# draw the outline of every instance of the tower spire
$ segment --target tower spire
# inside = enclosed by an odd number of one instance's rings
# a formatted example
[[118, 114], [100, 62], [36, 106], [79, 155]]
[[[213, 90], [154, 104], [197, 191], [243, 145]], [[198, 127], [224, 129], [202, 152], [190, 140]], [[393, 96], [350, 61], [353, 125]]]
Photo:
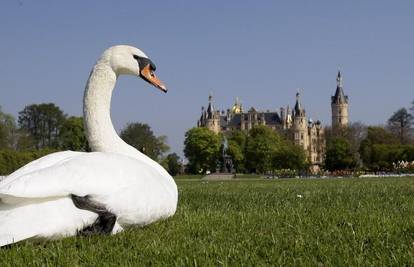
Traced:
[[343, 84], [342, 83], [342, 76], [340, 70], [338, 70], [337, 78], [336, 79], [337, 83], [337, 87], [338, 87], [342, 88]]
[[347, 95], [346, 97], [343, 90], [343, 85], [342, 76], [340, 71], [338, 71], [337, 77], [336, 79], [337, 83], [337, 87], [335, 93], [335, 94], [331, 99], [333, 104], [334, 103], [347, 103], [348, 99]]
[[214, 112], [214, 108], [212, 102], [212, 97], [213, 99], [211, 92], [209, 95], [209, 101], [207, 109], [207, 117], [211, 119], [212, 117], [213, 119]]
[[301, 114], [302, 114], [302, 106], [300, 101], [300, 97], [299, 88], [296, 94], [296, 102], [294, 108], [294, 112], [296, 117], [297, 116]]

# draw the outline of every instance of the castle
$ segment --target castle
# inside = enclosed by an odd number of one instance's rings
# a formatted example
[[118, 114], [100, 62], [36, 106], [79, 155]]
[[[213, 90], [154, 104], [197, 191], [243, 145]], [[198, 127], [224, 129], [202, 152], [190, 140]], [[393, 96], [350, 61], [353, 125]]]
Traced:
[[[295, 144], [301, 146], [306, 152], [312, 171], [318, 171], [324, 160], [325, 152], [325, 140], [324, 129], [319, 119], [315, 122], [311, 119], [307, 118], [305, 110], [300, 101], [300, 94], [296, 93], [296, 102], [292, 111], [289, 105], [285, 108], [281, 107], [279, 112], [275, 111], [259, 111], [252, 107], [247, 112], [243, 110], [242, 106], [237, 98], [232, 108], [224, 111], [215, 110], [212, 100], [212, 95], [209, 96], [209, 102], [207, 108], [202, 107], [201, 116], [197, 123], [197, 127], [206, 127], [216, 133], [238, 130], [247, 131], [258, 125], [264, 125], [279, 131], [286, 131], [287, 135]], [[344, 127], [348, 126], [348, 96], [344, 95], [341, 72], [339, 70], [336, 78], [337, 84], [335, 94], [331, 97], [332, 125], [333, 128]]]

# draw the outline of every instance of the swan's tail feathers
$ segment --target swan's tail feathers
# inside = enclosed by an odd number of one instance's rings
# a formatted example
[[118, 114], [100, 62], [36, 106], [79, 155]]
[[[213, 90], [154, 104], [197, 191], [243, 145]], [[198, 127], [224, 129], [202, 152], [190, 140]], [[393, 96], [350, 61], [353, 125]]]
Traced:
[[79, 209], [75, 207], [70, 197], [54, 199], [42, 199], [32, 200], [28, 202], [17, 204], [0, 204], [0, 246], [2, 246], [28, 239], [39, 238], [54, 239], [62, 237], [75, 235], [79, 230], [92, 223], [96, 220], [98, 214], [88, 211]]

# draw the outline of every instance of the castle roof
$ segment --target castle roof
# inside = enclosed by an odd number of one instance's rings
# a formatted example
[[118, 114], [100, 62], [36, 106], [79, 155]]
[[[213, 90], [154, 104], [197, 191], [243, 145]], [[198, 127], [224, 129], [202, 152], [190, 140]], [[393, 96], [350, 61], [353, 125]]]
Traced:
[[331, 97], [331, 100], [332, 104], [339, 104], [348, 103], [348, 96], [345, 96], [343, 89], [341, 72], [339, 71], [338, 70], [337, 81], [337, 86], [336, 90], [335, 95]]
[[[244, 119], [244, 121], [248, 121], [248, 118], [249, 114], [247, 113], [237, 113], [239, 114], [235, 114], [229, 118], [226, 116], [220, 116], [220, 125], [223, 127], [237, 127], [241, 125], [242, 119]], [[266, 126], [267, 125], [279, 125], [283, 122], [282, 121], [278, 113], [276, 112], [257, 112], [259, 116], [263, 116], [265, 121]]]

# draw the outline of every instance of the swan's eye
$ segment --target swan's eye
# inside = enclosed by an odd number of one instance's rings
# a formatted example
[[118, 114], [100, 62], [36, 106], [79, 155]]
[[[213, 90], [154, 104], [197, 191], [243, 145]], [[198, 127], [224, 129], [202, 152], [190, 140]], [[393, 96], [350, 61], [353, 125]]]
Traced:
[[156, 70], [156, 66], [155, 65], [151, 60], [150, 65], [152, 70], [155, 71]]
[[133, 55], [133, 57], [138, 63], [140, 68], [142, 69], [147, 66], [149, 65], [151, 71], [155, 71], [156, 69], [156, 67], [154, 63], [148, 58], [142, 57], [135, 55]]

